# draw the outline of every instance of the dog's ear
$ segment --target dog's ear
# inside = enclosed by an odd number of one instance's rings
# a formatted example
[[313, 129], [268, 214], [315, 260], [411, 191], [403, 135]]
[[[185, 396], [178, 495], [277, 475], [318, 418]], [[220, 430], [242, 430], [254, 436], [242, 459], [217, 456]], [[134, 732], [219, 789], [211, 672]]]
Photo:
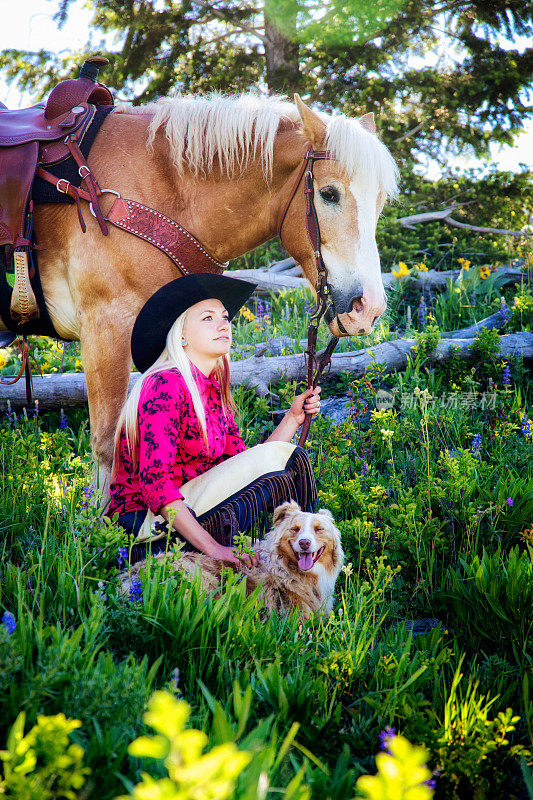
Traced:
[[273, 525], [277, 525], [281, 521], [287, 517], [297, 512], [301, 511], [300, 507], [296, 502], [291, 500], [282, 504], [275, 509], [273, 515]]
[[319, 514], [325, 516], [329, 519], [333, 521], [334, 521], [333, 515], [332, 514], [330, 510], [326, 509], [320, 509], [316, 512]]

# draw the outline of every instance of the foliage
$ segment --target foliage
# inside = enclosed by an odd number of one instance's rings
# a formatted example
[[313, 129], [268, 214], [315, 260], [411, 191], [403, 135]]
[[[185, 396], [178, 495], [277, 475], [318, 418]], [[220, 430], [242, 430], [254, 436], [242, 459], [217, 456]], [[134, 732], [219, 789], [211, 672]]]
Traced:
[[151, 698], [144, 719], [145, 723], [156, 731], [156, 735], [139, 737], [129, 747], [130, 754], [135, 757], [162, 759], [168, 772], [168, 777], [155, 781], [145, 772], [142, 782], [135, 787], [130, 794], [121, 799], [132, 798], [138, 800], [149, 797], [158, 800], [175, 797], [191, 800], [201, 797], [207, 800], [224, 800], [232, 795], [237, 778], [250, 761], [251, 755], [238, 750], [232, 742], [213, 747], [207, 754], [201, 754], [209, 739], [202, 730], [184, 729], [191, 710], [186, 701], [177, 701], [170, 693], [156, 692]]
[[357, 788], [361, 797], [370, 800], [389, 800], [393, 798], [400, 800], [430, 800], [433, 795], [431, 788], [427, 785], [431, 778], [431, 772], [425, 765], [429, 754], [424, 748], [413, 747], [405, 737], [393, 735], [387, 738], [387, 752], [378, 754], [375, 759], [378, 770], [377, 776], [361, 776], [357, 782]]
[[443, 600], [459, 621], [466, 637], [475, 645], [499, 649], [502, 654], [511, 650], [517, 663], [524, 663], [530, 667], [533, 665], [533, 629], [531, 623], [531, 611], [533, 607], [533, 551], [530, 547], [524, 552], [520, 552], [518, 547], [514, 547], [505, 555], [499, 547], [492, 555], [483, 550], [482, 555], [475, 555], [471, 560], [459, 557], [459, 568], [449, 570], [444, 582]]
[[4, 778], [0, 782], [0, 791], [4, 797], [20, 800], [52, 800], [52, 798], [65, 798], [65, 800], [76, 800], [90, 770], [82, 766], [83, 750], [78, 744], [71, 743], [69, 735], [80, 726], [81, 722], [75, 719], [68, 720], [63, 713], [52, 716], [38, 715], [37, 722], [25, 736], [24, 733], [25, 715], [22, 711], [18, 716], [10, 731], [7, 742], [7, 750], [0, 751], [0, 758], [3, 763]]
[[[511, 708], [499, 712], [495, 719], [489, 719], [489, 711], [497, 698], [490, 699], [479, 693], [477, 682], [470, 676], [465, 692], [461, 693], [459, 686], [463, 677], [460, 671], [460, 664], [453, 678], [445, 708], [442, 733], [438, 740], [437, 761], [437, 770], [446, 776], [446, 781], [451, 787], [450, 796], [457, 800], [465, 790], [484, 797], [490, 784], [486, 775], [487, 759], [491, 753], [498, 751], [498, 764], [504, 755], [500, 752], [509, 746], [508, 735], [514, 731], [520, 717], [514, 716]], [[521, 746], [509, 748], [519, 755], [523, 748]]]

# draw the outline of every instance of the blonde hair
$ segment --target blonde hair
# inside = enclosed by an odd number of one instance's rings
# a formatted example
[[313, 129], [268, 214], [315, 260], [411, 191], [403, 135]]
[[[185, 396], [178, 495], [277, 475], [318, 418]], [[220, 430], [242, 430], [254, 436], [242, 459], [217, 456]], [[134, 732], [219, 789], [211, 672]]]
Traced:
[[[167, 334], [165, 347], [158, 359], [142, 374], [133, 387], [123, 406], [119, 416], [115, 433], [112, 477], [116, 477], [121, 431], [125, 431], [126, 443], [135, 467], [136, 463], [135, 451], [139, 441], [138, 409], [141, 393], [146, 380], [157, 373], [173, 368], [179, 370], [190, 394], [207, 450], [208, 445], [205, 410], [201, 395], [191, 369], [191, 363], [185, 352], [182, 343], [184, 325], [188, 314], [188, 309], [178, 317]], [[221, 386], [221, 395], [224, 412], [235, 411], [235, 405], [231, 391], [229, 358], [226, 354], [218, 359], [213, 373]]]

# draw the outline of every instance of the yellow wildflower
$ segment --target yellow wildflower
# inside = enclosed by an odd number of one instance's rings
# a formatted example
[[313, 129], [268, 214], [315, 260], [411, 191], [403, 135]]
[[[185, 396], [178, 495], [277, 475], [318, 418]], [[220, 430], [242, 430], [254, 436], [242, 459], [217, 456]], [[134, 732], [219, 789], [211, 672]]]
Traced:
[[409, 276], [409, 270], [405, 262], [400, 261], [398, 265], [398, 270], [392, 270], [394, 276], [399, 279], [405, 276]]
[[255, 318], [255, 316], [252, 311], [245, 306], [244, 305], [240, 311], [240, 315], [242, 316], [249, 321], [253, 321]]
[[480, 278], [484, 280], [488, 278], [491, 272], [491, 270], [490, 266], [486, 265], [481, 268], [480, 273]]
[[5, 366], [6, 362], [6, 357], [2, 355], [0, 355], [0, 369], [1, 369]]
[[78, 359], [76, 359], [75, 364], [75, 366], [74, 364], [76, 370], [83, 370], [83, 366], [81, 361]]
[[469, 270], [472, 262], [463, 258], [459, 258], [458, 261], [462, 266], [463, 271], [467, 271]]
[[428, 268], [425, 263], [421, 262], [417, 265], [417, 266], [420, 271], [428, 271]]

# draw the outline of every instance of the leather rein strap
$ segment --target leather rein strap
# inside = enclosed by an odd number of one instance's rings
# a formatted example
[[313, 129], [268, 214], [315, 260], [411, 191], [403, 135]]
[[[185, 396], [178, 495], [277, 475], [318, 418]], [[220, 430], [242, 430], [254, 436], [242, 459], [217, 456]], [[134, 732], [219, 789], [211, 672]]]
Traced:
[[0, 379], [0, 385], [13, 385], [19, 381], [23, 374], [25, 374], [27, 404], [28, 408], [31, 407], [32, 399], [32, 380], [31, 369], [29, 363], [28, 344], [25, 336], [21, 337], [17, 341], [21, 357], [21, 366], [16, 377], [6, 380]]
[[[325, 160], [333, 158], [328, 151], [315, 151], [310, 144], [288, 201], [282, 214], [278, 230], [278, 235], [282, 241], [282, 228], [290, 206], [303, 179], [304, 189], [307, 234], [313, 251], [317, 273], [317, 278], [315, 286], [316, 296], [316, 305], [311, 315], [308, 330], [308, 344], [305, 352], [308, 376], [308, 388], [314, 388], [325, 368], [330, 362], [332, 354], [338, 342], [338, 337], [332, 336], [321, 356], [319, 362], [316, 355], [316, 345], [319, 325], [328, 307], [328, 275], [321, 251], [320, 229], [314, 201], [314, 184], [313, 169], [315, 160]], [[312, 417], [306, 413], [298, 445], [303, 446], [308, 436]]]

